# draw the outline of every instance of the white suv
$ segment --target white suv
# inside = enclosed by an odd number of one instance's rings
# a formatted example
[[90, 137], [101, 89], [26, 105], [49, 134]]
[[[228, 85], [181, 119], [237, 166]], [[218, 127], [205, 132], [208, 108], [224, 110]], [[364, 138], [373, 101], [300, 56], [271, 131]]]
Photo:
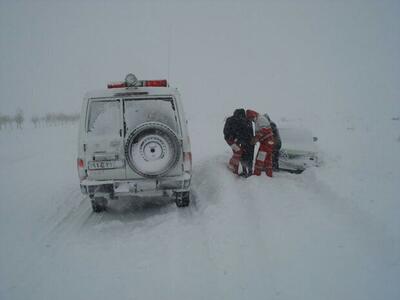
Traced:
[[166, 80], [156, 80], [138, 81], [133, 74], [128, 74], [123, 82], [110, 83], [107, 90], [90, 92], [86, 94], [83, 101], [79, 132], [77, 165], [82, 193], [89, 195], [94, 212], [100, 212], [106, 209], [109, 200], [116, 199], [120, 196], [168, 196], [175, 197], [176, 205], [180, 207], [188, 206], [190, 199], [190, 188], [192, 165], [190, 142], [187, 125], [179, 93], [176, 88], [170, 88]]

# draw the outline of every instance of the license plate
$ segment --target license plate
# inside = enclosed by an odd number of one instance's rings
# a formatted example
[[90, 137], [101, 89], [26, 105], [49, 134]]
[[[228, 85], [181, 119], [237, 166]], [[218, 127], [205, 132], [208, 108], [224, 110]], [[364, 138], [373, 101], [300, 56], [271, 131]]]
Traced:
[[88, 161], [88, 166], [89, 170], [94, 170], [107, 169], [111, 169], [120, 168], [121, 166], [121, 161], [90, 161], [89, 163]]
[[147, 181], [143, 181], [132, 184], [131, 185], [131, 190], [135, 191], [136, 192], [152, 191], [156, 190], [156, 182], [153, 180], [149, 180]]

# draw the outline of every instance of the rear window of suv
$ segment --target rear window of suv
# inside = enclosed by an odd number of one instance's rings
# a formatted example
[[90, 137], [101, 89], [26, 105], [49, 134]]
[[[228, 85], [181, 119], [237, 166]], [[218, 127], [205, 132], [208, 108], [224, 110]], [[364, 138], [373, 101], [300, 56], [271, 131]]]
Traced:
[[173, 98], [147, 98], [143, 99], [124, 99], [125, 107], [125, 120], [128, 131], [133, 129], [143, 123], [148, 122], [159, 122], [164, 124], [171, 128], [173, 131], [177, 132], [178, 127], [177, 122], [176, 112], [174, 107]]
[[121, 127], [120, 116], [121, 116], [120, 107], [120, 100], [110, 100], [106, 101], [91, 101], [89, 105], [89, 110], [87, 132], [91, 134], [98, 135], [107, 135], [118, 134]]

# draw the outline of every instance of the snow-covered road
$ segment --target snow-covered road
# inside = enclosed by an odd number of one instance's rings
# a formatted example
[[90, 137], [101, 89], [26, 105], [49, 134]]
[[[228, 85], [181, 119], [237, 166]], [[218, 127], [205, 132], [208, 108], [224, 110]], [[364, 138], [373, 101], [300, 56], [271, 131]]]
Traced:
[[[189, 209], [179, 209], [168, 198], [147, 202], [124, 199], [111, 205], [110, 210], [103, 214], [92, 214], [89, 202], [80, 195], [76, 170], [76, 127], [68, 127], [28, 129], [0, 132], [0, 299], [297, 299], [400, 299], [400, 225], [398, 214], [400, 207], [398, 200], [399, 160], [393, 153], [400, 153], [400, 143], [396, 140], [400, 123], [388, 119], [378, 128], [365, 128], [363, 120], [351, 119], [351, 126], [345, 122], [340, 130], [345, 145], [331, 144], [320, 138], [324, 162], [320, 168], [308, 170], [300, 176], [280, 172], [271, 180], [266, 177], [236, 178], [225, 167], [230, 154], [218, 133], [211, 137], [199, 134], [202, 128], [194, 123], [192, 131], [198, 139], [193, 139], [194, 157], [193, 200]], [[385, 127], [389, 134], [379, 140], [391, 148], [371, 162], [371, 153], [379, 149], [378, 145], [371, 145], [367, 154], [363, 145]], [[334, 129], [322, 122], [316, 131], [321, 136], [328, 136]], [[206, 153], [202, 146], [206, 138], [210, 141]], [[220, 122], [210, 120], [210, 128]]]

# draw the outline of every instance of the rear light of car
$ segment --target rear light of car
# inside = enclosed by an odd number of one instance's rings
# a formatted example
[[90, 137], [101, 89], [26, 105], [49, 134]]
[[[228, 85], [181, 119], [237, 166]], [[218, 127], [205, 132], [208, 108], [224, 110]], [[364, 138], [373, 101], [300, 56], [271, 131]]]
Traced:
[[184, 152], [184, 157], [183, 155], [184, 161], [183, 163], [184, 171], [191, 171], [192, 169], [192, 156], [191, 152]]
[[87, 173], [85, 169], [83, 168], [85, 168], [85, 164], [83, 160], [79, 158], [78, 157], [77, 162], [78, 174], [81, 181], [87, 178]]
[[77, 165], [78, 169], [80, 169], [84, 168], [84, 161], [83, 160], [78, 158], [77, 161]]

